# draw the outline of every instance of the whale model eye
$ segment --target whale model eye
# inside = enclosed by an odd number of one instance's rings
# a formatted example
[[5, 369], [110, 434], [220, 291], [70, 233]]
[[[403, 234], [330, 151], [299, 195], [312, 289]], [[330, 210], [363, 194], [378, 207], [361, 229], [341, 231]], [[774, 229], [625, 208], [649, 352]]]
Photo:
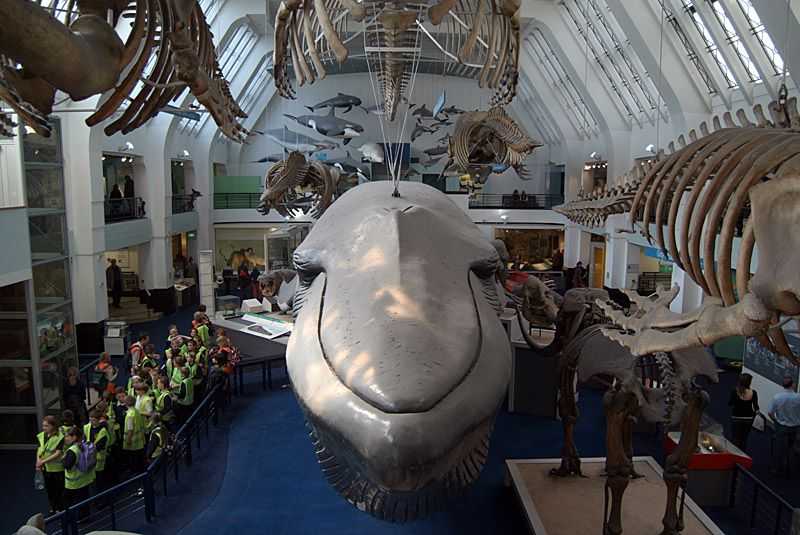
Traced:
[[475, 261], [471, 266], [471, 270], [477, 275], [482, 278], [488, 278], [492, 276], [497, 272], [499, 265], [499, 258], [496, 256], [491, 256]]

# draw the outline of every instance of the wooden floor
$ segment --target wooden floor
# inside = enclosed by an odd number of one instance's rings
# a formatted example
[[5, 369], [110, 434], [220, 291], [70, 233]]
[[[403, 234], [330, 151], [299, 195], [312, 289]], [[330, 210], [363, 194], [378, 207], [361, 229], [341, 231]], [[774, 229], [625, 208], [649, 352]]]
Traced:
[[[605, 464], [604, 458], [584, 459], [582, 465], [585, 478], [554, 478], [549, 475], [549, 469], [559, 467], [560, 459], [506, 460], [512, 483], [525, 511], [535, 535], [596, 535], [602, 532], [605, 478], [601, 475]], [[661, 521], [666, 504], [666, 490], [658, 464], [651, 457], [638, 457], [634, 459], [635, 470], [646, 477], [630, 481], [624, 496], [622, 527], [625, 534], [646, 535], [658, 535], [663, 528]], [[684, 535], [724, 535], [691, 499], [687, 496], [686, 502]]]

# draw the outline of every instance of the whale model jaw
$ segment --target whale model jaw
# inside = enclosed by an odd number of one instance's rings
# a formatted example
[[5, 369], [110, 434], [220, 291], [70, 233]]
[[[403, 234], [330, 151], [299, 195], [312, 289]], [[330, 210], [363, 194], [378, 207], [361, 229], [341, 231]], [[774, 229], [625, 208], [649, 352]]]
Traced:
[[510, 349], [507, 336], [497, 316], [497, 299], [492, 268], [494, 249], [462, 211], [437, 190], [417, 183], [402, 184], [400, 198], [391, 197], [391, 183], [367, 183], [348, 192], [329, 208], [294, 255], [301, 279], [295, 304], [299, 311], [287, 351], [287, 366], [294, 390], [306, 417], [319, 463], [330, 484], [357, 508], [389, 521], [411, 521], [438, 509], [477, 478], [486, 459], [490, 432], [510, 376]]

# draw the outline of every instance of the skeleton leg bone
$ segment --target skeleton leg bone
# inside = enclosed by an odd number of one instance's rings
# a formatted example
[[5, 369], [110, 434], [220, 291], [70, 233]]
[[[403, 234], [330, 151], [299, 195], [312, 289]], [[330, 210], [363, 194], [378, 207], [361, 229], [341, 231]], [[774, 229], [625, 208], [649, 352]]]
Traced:
[[604, 397], [604, 403], [607, 422], [607, 432], [606, 436], [607, 454], [606, 471], [607, 469], [606, 496], [611, 493], [611, 504], [604, 513], [604, 520], [603, 535], [620, 535], [622, 531], [621, 518], [623, 494], [633, 473], [632, 459], [628, 455], [624, 442], [624, 431], [626, 423], [637, 409], [638, 403], [635, 395], [618, 385], [615, 389], [608, 391]]

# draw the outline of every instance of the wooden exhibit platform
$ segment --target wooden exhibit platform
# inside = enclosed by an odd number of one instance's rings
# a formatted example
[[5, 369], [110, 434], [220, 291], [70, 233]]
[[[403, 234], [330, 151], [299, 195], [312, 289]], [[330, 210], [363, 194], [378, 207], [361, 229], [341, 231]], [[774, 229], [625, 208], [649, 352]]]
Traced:
[[[510, 480], [523, 508], [532, 532], [536, 535], [596, 535], [602, 532], [605, 478], [602, 474], [605, 466], [605, 458], [582, 458], [582, 470], [586, 477], [560, 478], [549, 476], [549, 470], [560, 466], [560, 459], [533, 459], [507, 460], [506, 464]], [[661, 522], [666, 504], [666, 488], [663, 481], [661, 468], [652, 457], [634, 457], [635, 470], [645, 477], [630, 481], [624, 496], [622, 510], [622, 526], [624, 534], [647, 535], [657, 535], [664, 529]], [[682, 535], [725, 535], [687, 494], [684, 513], [685, 527]]]

